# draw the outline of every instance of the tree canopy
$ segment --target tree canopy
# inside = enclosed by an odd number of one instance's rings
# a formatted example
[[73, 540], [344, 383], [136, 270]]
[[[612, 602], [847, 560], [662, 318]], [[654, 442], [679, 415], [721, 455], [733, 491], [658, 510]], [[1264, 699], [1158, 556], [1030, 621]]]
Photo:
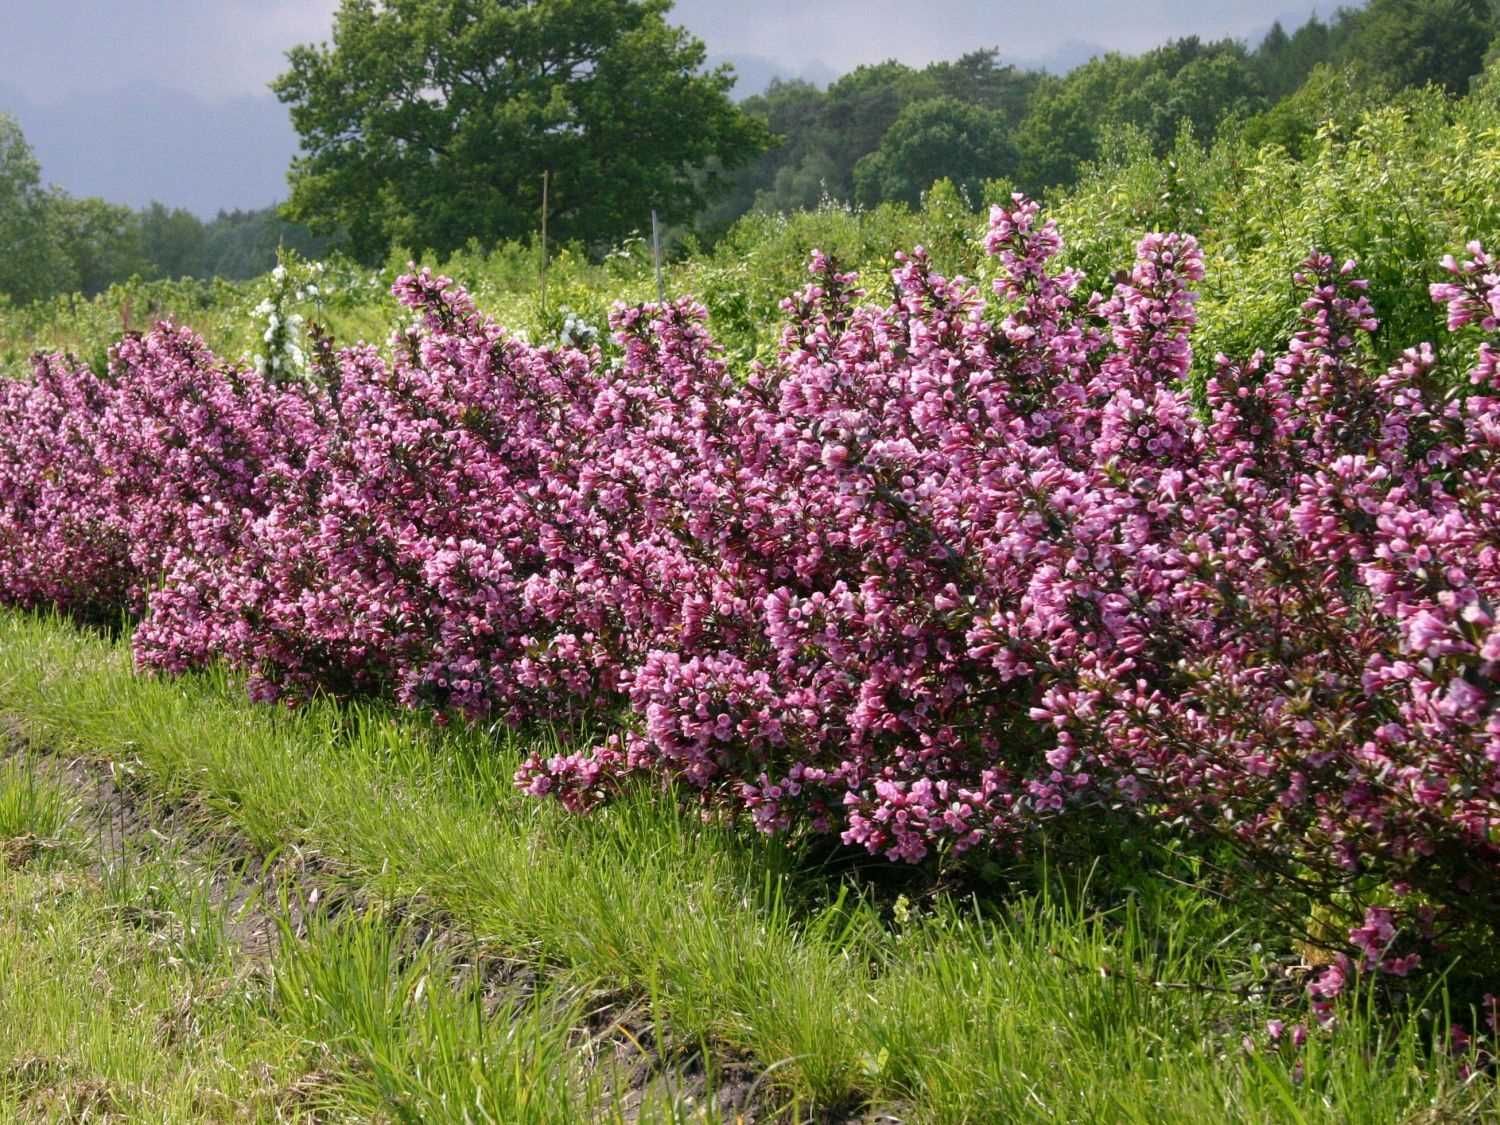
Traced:
[[1016, 151], [1007, 134], [1006, 123], [1001, 113], [945, 96], [908, 103], [888, 129], [876, 150], [858, 161], [854, 170], [856, 200], [869, 206], [884, 201], [900, 201], [917, 206], [922, 195], [936, 180], [948, 178], [974, 202], [979, 201], [986, 181], [1010, 175], [1015, 171]]
[[1030, 191], [1074, 182], [1082, 165], [1097, 158], [1104, 130], [1132, 125], [1149, 137], [1158, 151], [1165, 151], [1186, 121], [1200, 138], [1210, 139], [1221, 121], [1229, 115], [1250, 115], [1266, 107], [1261, 81], [1245, 49], [1231, 40], [1209, 43], [1189, 36], [1138, 56], [1108, 54], [1094, 59], [1039, 89], [1017, 134], [1021, 165], [1018, 179]]
[[1481, 70], [1495, 24], [1488, 0], [1375, 0], [1353, 17], [1354, 34], [1348, 47], [1352, 59], [1373, 72], [1387, 71], [1396, 86], [1440, 85], [1451, 93], [1465, 93], [1471, 78]]
[[765, 127], [731, 103], [732, 74], [726, 67], [705, 72], [703, 43], [665, 20], [670, 0], [344, 0], [334, 16], [332, 45], [300, 46], [289, 52], [289, 69], [272, 84], [301, 136], [302, 152], [292, 165], [289, 214], [321, 231], [341, 230], [359, 257], [378, 258], [393, 244], [449, 252], [474, 239], [489, 243], [530, 234], [539, 223], [543, 172], [551, 178], [549, 225], [560, 238], [602, 245], [646, 224], [652, 207], [667, 221], [689, 221], [723, 186], [725, 173], [753, 158], [769, 140]]
[[[857, 68], [822, 91], [805, 83], [773, 83], [766, 93], [743, 103], [776, 134], [776, 146], [741, 171], [726, 202], [704, 216], [704, 226], [717, 230], [748, 209], [783, 211], [814, 204], [822, 197], [864, 202], [913, 198], [913, 186], [902, 176], [885, 176], [893, 150], [915, 147], [897, 128], [898, 118], [916, 104], [943, 97], [998, 116], [1004, 148], [995, 161], [1016, 160], [1012, 181], [1032, 194], [1075, 184], [1084, 168], [1102, 157], [1112, 135], [1125, 131], [1146, 139], [1157, 156], [1167, 153], [1186, 124], [1200, 142], [1211, 142], [1225, 122], [1249, 123], [1249, 136], [1300, 149], [1326, 120], [1430, 82], [1460, 94], [1482, 67], [1487, 50], [1494, 52], [1498, 0], [1371, 0], [1365, 8], [1342, 7], [1329, 21], [1311, 18], [1293, 31], [1277, 22], [1254, 48], [1233, 40], [1178, 39], [1137, 55], [1105, 53], [1061, 75], [1024, 71], [1003, 63], [999, 49], [984, 49], [918, 69], [893, 61]], [[957, 164], [931, 169], [963, 182], [969, 173]]]
[[14, 118], [0, 113], [0, 248], [0, 295], [19, 301], [47, 294], [67, 271], [68, 265], [56, 229], [50, 221], [48, 194], [42, 188], [39, 163]]
[[344, 249], [367, 262], [385, 260], [393, 247], [443, 256], [456, 249], [525, 240], [539, 228], [543, 170], [549, 174], [549, 232], [601, 252], [649, 223], [650, 210], [712, 242], [748, 212], [776, 213], [837, 203], [916, 203], [941, 179], [979, 203], [996, 179], [1034, 194], [1063, 194], [1126, 151], [1143, 159], [1174, 154], [1185, 136], [1201, 147], [1229, 137], [1252, 153], [1271, 143], [1302, 159], [1357, 125], [1368, 111], [1427, 85], [1497, 97], [1496, 66], [1481, 80], [1485, 60], [1500, 57], [1500, 0], [1375, 0], [1293, 28], [1276, 22], [1258, 44], [1181, 38], [1137, 55], [1106, 54], [1058, 75], [1016, 68], [993, 46], [918, 68], [893, 60], [859, 66], [827, 86], [781, 80], [735, 106], [727, 69], [705, 70], [703, 44], [667, 22], [670, 0], [341, 0], [328, 45], [296, 47], [275, 86], [303, 137], [290, 206], [200, 216], [158, 203], [136, 210], [48, 187], [17, 121], [0, 116], [0, 296], [18, 303], [76, 289], [91, 295], [130, 278], [252, 277], [274, 266], [280, 246], [313, 256]]

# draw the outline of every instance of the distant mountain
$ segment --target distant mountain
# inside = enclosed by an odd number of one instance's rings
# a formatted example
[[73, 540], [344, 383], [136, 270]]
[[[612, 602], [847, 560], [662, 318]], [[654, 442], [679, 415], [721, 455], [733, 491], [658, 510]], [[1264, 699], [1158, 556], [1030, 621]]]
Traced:
[[1068, 40], [1044, 55], [1023, 59], [1014, 60], [1016, 65], [1023, 69], [1044, 71], [1060, 76], [1098, 56], [1106, 54], [1110, 49], [1098, 44], [1080, 40]]
[[298, 144], [285, 107], [269, 94], [210, 101], [154, 84], [134, 83], [103, 94], [77, 94], [50, 105], [30, 101], [14, 88], [0, 84], [0, 110], [16, 115], [41, 164], [44, 179], [76, 195], [99, 197], [140, 207], [154, 200], [211, 218], [218, 210], [260, 208], [286, 197], [286, 171]]
[[739, 101], [765, 92], [774, 80], [800, 80], [810, 82], [821, 87], [837, 79], [840, 74], [821, 60], [795, 67], [763, 56], [747, 54], [726, 54], [708, 57], [707, 64], [710, 68], [726, 63], [733, 66], [737, 80], [732, 92], [733, 99]]

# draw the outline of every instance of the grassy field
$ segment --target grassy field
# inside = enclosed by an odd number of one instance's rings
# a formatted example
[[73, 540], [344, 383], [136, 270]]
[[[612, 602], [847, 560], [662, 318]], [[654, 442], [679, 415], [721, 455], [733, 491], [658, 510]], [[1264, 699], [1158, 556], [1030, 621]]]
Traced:
[[307, 1098], [311, 1105], [323, 1089], [316, 1061], [293, 1027], [271, 1016], [267, 979], [237, 966], [199, 871], [164, 846], [103, 858], [78, 822], [81, 810], [73, 794], [33, 761], [12, 758], [0, 766], [0, 966], [7, 987], [0, 991], [0, 1020], [5, 1028], [0, 1073], [0, 1113], [6, 1120], [130, 1118], [161, 1121], [235, 1117], [268, 1121]]
[[[293, 712], [252, 705], [227, 677], [165, 682], [133, 675], [126, 645], [48, 619], [0, 614], [0, 711], [32, 756], [12, 757], [0, 778], [3, 895], [0, 1098], [18, 1119], [87, 1105], [142, 1119], [271, 1118], [285, 1112], [417, 1120], [716, 1119], [737, 1110], [756, 1120], [1043, 1121], [1452, 1121], [1496, 1116], [1493, 1078], [1468, 1076], [1447, 1051], [1443, 995], [1413, 997], [1408, 1010], [1377, 1010], [1369, 994], [1352, 996], [1300, 1052], [1266, 1039], [1267, 1019], [1293, 1019], [1301, 1001], [1249, 905], [1218, 899], [1193, 884], [1190, 861], [1113, 855], [1014, 874], [989, 890], [872, 876], [837, 853], [764, 840], [643, 790], [583, 819], [515, 793], [509, 777], [528, 737], [509, 732], [448, 730], [378, 707], [318, 704]], [[105, 769], [134, 804], [171, 811], [164, 827], [141, 833], [141, 858], [110, 863], [89, 840], [87, 796], [57, 765], [76, 756], [93, 777]], [[291, 858], [340, 911], [298, 909], [262, 872]], [[282, 937], [259, 955], [235, 942], [247, 908]], [[162, 1033], [186, 1004], [192, 1035]], [[249, 878], [250, 892], [225, 892], [225, 880]]]
[[14, 748], [0, 763], [0, 968], [7, 986], [0, 994], [0, 1120], [260, 1121], [369, 1120], [534, 1122], [723, 1120], [716, 1096], [746, 1092], [643, 1055], [638, 1038], [591, 1006], [588, 994], [514, 972], [469, 939], [412, 912], [321, 880], [295, 850], [262, 856], [190, 804], [163, 805], [113, 771]]

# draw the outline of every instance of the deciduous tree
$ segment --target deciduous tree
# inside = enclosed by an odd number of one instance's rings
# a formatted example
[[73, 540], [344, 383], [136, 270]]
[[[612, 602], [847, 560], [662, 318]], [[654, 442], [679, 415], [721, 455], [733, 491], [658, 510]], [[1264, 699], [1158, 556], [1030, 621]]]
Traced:
[[875, 151], [858, 162], [855, 169], [855, 188], [857, 200], [870, 205], [893, 199], [917, 205], [923, 192], [937, 180], [948, 177], [976, 203], [981, 197], [985, 181], [1010, 175], [1016, 168], [1016, 153], [1000, 113], [945, 96], [910, 103], [898, 116]]
[[593, 243], [611, 241], [648, 221], [652, 207], [668, 222], [690, 219], [720, 188], [724, 171], [745, 163], [766, 145], [767, 131], [730, 102], [733, 74], [725, 68], [705, 72], [703, 43], [666, 20], [671, 0], [344, 0], [334, 18], [332, 44], [293, 48], [288, 71], [272, 84], [301, 136], [302, 152], [292, 167], [289, 214], [322, 230], [343, 229], [357, 255], [377, 258], [393, 244], [451, 252], [475, 237], [487, 243], [526, 235], [537, 228], [544, 171], [552, 178], [550, 227], [559, 237]]
[[0, 113], [0, 294], [21, 302], [68, 287], [68, 263], [48, 221], [49, 199], [41, 184], [40, 166], [18, 123], [10, 116]]

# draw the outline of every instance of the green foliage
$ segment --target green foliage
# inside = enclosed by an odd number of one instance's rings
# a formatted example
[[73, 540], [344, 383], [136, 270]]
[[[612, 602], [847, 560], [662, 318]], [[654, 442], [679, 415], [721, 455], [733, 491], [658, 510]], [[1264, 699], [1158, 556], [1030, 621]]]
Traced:
[[1137, 56], [1106, 55], [1059, 77], [1017, 70], [989, 48], [917, 69], [892, 61], [857, 68], [823, 90], [804, 82], [778, 82], [737, 109], [726, 98], [733, 78], [724, 70], [701, 74], [702, 45], [665, 22], [665, 0], [552, 0], [520, 7], [497, 0], [348, 0], [337, 16], [332, 47], [298, 47], [277, 86], [305, 135], [290, 212], [318, 226], [319, 234], [276, 210], [222, 212], [211, 221], [155, 203], [136, 214], [43, 188], [35, 160], [12, 121], [0, 130], [0, 234], [12, 251], [0, 266], [0, 295], [16, 304], [77, 289], [91, 296], [132, 278], [252, 278], [271, 269], [281, 248], [319, 259], [341, 247], [374, 264], [398, 247], [414, 247], [440, 258], [535, 240], [541, 222], [541, 170], [549, 171], [549, 236], [596, 259], [646, 225], [653, 205], [678, 235], [690, 228], [710, 244], [748, 211], [817, 210], [825, 201], [916, 204], [931, 181], [949, 177], [973, 200], [987, 179], [1005, 178], [1032, 192], [1068, 190], [1091, 165], [1113, 163], [1127, 132], [1164, 156], [1185, 126], [1206, 146], [1227, 130], [1253, 149], [1276, 143], [1299, 159], [1313, 155], [1323, 129], [1345, 138], [1363, 115], [1406, 89], [1431, 82], [1454, 92], [1485, 85], [1478, 68], [1495, 50], [1495, 21], [1489, 0], [1381, 0], [1288, 30], [1277, 22], [1255, 48], [1189, 37]]
[[257, 210], [220, 212], [206, 226], [206, 261], [196, 275], [242, 279], [251, 278], [269, 269], [281, 250], [290, 250], [309, 258], [326, 256], [342, 249], [342, 242], [336, 235], [331, 237], [314, 234], [306, 225], [287, 219], [279, 207], [268, 207]]
[[1210, 139], [1225, 116], [1247, 116], [1265, 105], [1256, 73], [1243, 47], [1231, 41], [1205, 44], [1195, 37], [1179, 40], [1140, 56], [1106, 54], [1045, 85], [1036, 96], [1016, 138], [1020, 153], [1019, 182], [1030, 191], [1074, 183], [1082, 167], [1100, 156], [1105, 132], [1127, 125], [1139, 129], [1159, 151], [1170, 145], [1185, 121], [1203, 138]]
[[158, 202], [154, 202], [140, 213], [141, 233], [146, 255], [160, 275], [171, 278], [199, 275], [204, 261], [206, 236], [204, 224], [192, 213], [180, 208], [170, 209]]
[[864, 287], [878, 298], [890, 292], [889, 274], [897, 250], [924, 244], [941, 270], [976, 277], [985, 266], [976, 242], [983, 221], [948, 181], [928, 192], [919, 211], [889, 202], [867, 210], [827, 201], [816, 208], [787, 214], [751, 213], [735, 224], [709, 254], [684, 260], [672, 273], [672, 291], [693, 293], [709, 308], [712, 328], [736, 360], [767, 359], [777, 347], [780, 302], [807, 283], [807, 262], [813, 250], [822, 250], [845, 268], [860, 271]]
[[1435, 84], [1452, 93], [1465, 93], [1471, 78], [1482, 70], [1488, 46], [1495, 33], [1495, 22], [1488, 0], [1371, 0], [1367, 7], [1350, 17], [1354, 30], [1347, 49], [1348, 57], [1373, 73], [1385, 73], [1397, 88]]
[[823, 197], [839, 190], [844, 170], [829, 149], [829, 132], [818, 124], [827, 96], [810, 83], [777, 81], [763, 94], [745, 100], [741, 108], [763, 120], [774, 137], [773, 146], [735, 176], [727, 196], [699, 217], [703, 228], [718, 232], [749, 210], [786, 211], [815, 207]]
[[916, 206], [926, 188], [939, 179], [950, 179], [969, 197], [980, 198], [985, 182], [1015, 173], [1016, 153], [1001, 113], [944, 96], [909, 103], [899, 114], [875, 150], [854, 165], [855, 199], [868, 206], [891, 200]]
[[314, 235], [306, 226], [285, 219], [275, 206], [251, 211], [222, 211], [206, 224], [182, 209], [168, 212], [158, 203], [141, 214], [148, 236], [148, 252], [156, 275], [168, 278], [190, 277], [247, 280], [273, 269], [281, 250], [295, 251], [305, 257], [320, 258], [328, 255], [338, 246], [338, 238]]
[[1036, 72], [1025, 72], [1001, 62], [998, 49], [973, 50], [952, 61], [940, 61], [929, 65], [925, 72], [941, 95], [999, 113], [1008, 126], [1015, 127], [1025, 115], [1030, 97], [1042, 78]]
[[69, 273], [70, 264], [49, 220], [49, 196], [42, 190], [40, 167], [16, 120], [0, 113], [0, 248], [0, 294], [20, 303], [51, 292], [62, 282], [65, 289], [77, 284]]
[[[1381, 95], [1352, 68], [1317, 66], [1304, 87], [1272, 111], [1224, 126], [1213, 140], [1186, 124], [1165, 143], [1144, 124], [1101, 127], [1091, 141], [1098, 152], [1075, 187], [1052, 199], [1071, 260], [1101, 289], [1144, 232], [1177, 228], [1198, 235], [1210, 259], [1196, 343], [1200, 373], [1219, 349], [1235, 356], [1284, 341], [1296, 314], [1289, 273], [1315, 247], [1358, 260], [1382, 297], [1381, 359], [1421, 339], [1442, 339], [1426, 290], [1438, 259], [1472, 237], [1500, 238], [1500, 206], [1491, 185], [1500, 181], [1500, 69], [1479, 78], [1470, 97], [1455, 101], [1434, 90]], [[737, 361], [768, 357], [776, 346], [780, 301], [805, 283], [808, 254], [819, 248], [862, 275], [864, 287], [881, 297], [895, 250], [924, 244], [942, 271], [984, 280], [988, 267], [974, 245], [983, 223], [981, 204], [1010, 191], [1000, 180], [978, 188], [972, 177], [960, 190], [950, 183], [927, 191], [916, 210], [901, 202], [854, 208], [828, 199], [785, 215], [754, 211], [732, 224], [709, 249], [687, 235], [665, 266], [668, 295], [694, 294], [710, 309], [713, 331]], [[325, 324], [339, 342], [386, 339], [393, 324], [387, 289], [412, 258], [424, 259], [462, 282], [503, 324], [539, 339], [560, 339], [568, 320], [602, 331], [613, 303], [654, 300], [656, 291], [648, 244], [637, 231], [601, 257], [582, 244], [553, 243], [542, 302], [540, 246], [532, 239], [511, 239], [489, 248], [476, 238], [449, 256], [393, 251], [377, 272], [334, 256], [317, 301], [290, 300], [285, 311]], [[165, 316], [194, 326], [220, 354], [249, 361], [266, 352], [264, 319], [252, 316], [270, 281], [247, 284], [136, 281], [111, 286], [92, 300], [75, 295], [0, 309], [0, 366], [16, 372], [33, 349], [58, 347], [100, 365], [118, 333]], [[241, 217], [236, 229], [273, 232], [269, 213]], [[786, 86], [788, 104], [816, 91]], [[211, 238], [231, 216], [207, 225]]]
[[[1101, 272], [1147, 230], [1182, 229], [1199, 235], [1208, 264], [1195, 343], [1199, 372], [1206, 370], [1216, 352], [1244, 358], [1257, 348], [1275, 349], [1289, 338], [1298, 312], [1289, 274], [1315, 248], [1358, 261], [1360, 275], [1370, 279], [1383, 329], [1374, 337], [1379, 360], [1389, 361], [1420, 340], [1444, 344], [1439, 311], [1428, 298], [1427, 283], [1437, 279], [1437, 260], [1472, 237], [1492, 242], [1500, 233], [1500, 200], [1491, 188], [1500, 174], [1500, 103], [1481, 92], [1460, 103], [1428, 90], [1407, 92], [1388, 105], [1324, 121], [1306, 142], [1305, 160], [1278, 144], [1251, 147], [1252, 128], [1207, 147], [1185, 134], [1165, 159], [1156, 159], [1143, 139], [1116, 145], [1055, 208], [1073, 262], [1089, 271], [1094, 286], [1103, 282]], [[1314, 73], [1314, 83], [1336, 76], [1328, 71]], [[1468, 347], [1461, 339], [1445, 346]]]
[[[976, 162], [986, 167], [979, 179], [997, 174], [990, 166], [1010, 164], [1005, 136], [1017, 125], [1042, 77], [1002, 63], [996, 49], [973, 51], [959, 58], [915, 69], [894, 61], [859, 67], [821, 91], [806, 82], [779, 82], [743, 103], [744, 110], [762, 119], [778, 140], [775, 146], [735, 177], [733, 189], [724, 204], [705, 213], [700, 224], [711, 233], [720, 233], [731, 221], [751, 208], [769, 212], [815, 208], [826, 198], [844, 202], [858, 198], [870, 204], [901, 199], [914, 204], [931, 181], [948, 175], [963, 180]], [[906, 171], [897, 159], [890, 181], [892, 194], [883, 194], [883, 176], [874, 176], [860, 193], [856, 184], [856, 165], [885, 148], [888, 156], [908, 144], [896, 122], [916, 104], [936, 101], [945, 105], [938, 118], [982, 122], [959, 147], [966, 152], [961, 165], [925, 157], [920, 148], [911, 148], [907, 159], [926, 160], [927, 166]], [[1002, 146], [1000, 152], [971, 151], [992, 137]], [[961, 115], [951, 107], [956, 103], [969, 111]]]
[[1331, 27], [1314, 16], [1290, 35], [1277, 20], [1254, 53], [1253, 61], [1263, 89], [1269, 97], [1280, 100], [1303, 86], [1313, 69], [1333, 58], [1336, 46], [1347, 36], [1346, 26], [1342, 18]]
[[[1484, 0], [1377, 0], [1366, 9], [1342, 8], [1328, 23], [1313, 17], [1290, 33], [1278, 21], [1252, 51], [1233, 41], [1205, 42], [1190, 36], [1139, 55], [1107, 54], [1057, 78], [1002, 65], [996, 51], [980, 51], [918, 70], [893, 61], [859, 68], [821, 92], [806, 83], [780, 83], [744, 103], [778, 138], [777, 146], [739, 174], [726, 204], [704, 216], [704, 229], [717, 234], [746, 209], [791, 210], [816, 206], [824, 197], [872, 204], [901, 199], [913, 202], [923, 177], [876, 174], [892, 162], [880, 153], [900, 144], [894, 124], [914, 104], [944, 97], [997, 115], [1018, 150], [1017, 182], [1031, 192], [1072, 186], [1084, 168], [1104, 156], [1110, 134], [1128, 126], [1141, 131], [1159, 155], [1171, 147], [1184, 123], [1206, 144], [1226, 121], [1254, 119], [1252, 144], [1279, 142], [1298, 154], [1329, 117], [1347, 121], [1399, 91], [1432, 82], [1462, 93], [1494, 41], [1495, 24]], [[965, 179], [962, 167], [923, 170]]]
[[1339, 66], [1321, 63], [1312, 68], [1302, 86], [1270, 108], [1245, 121], [1238, 136], [1252, 149], [1276, 143], [1300, 159], [1314, 153], [1320, 131], [1330, 128], [1337, 136], [1347, 136], [1364, 114], [1389, 101], [1392, 95], [1382, 76], [1369, 74], [1353, 64]]
[[220, 281], [145, 281], [138, 278], [111, 285], [93, 298], [72, 291], [10, 308], [0, 307], [0, 374], [15, 374], [25, 369], [30, 355], [37, 350], [62, 351], [89, 363], [97, 371], [105, 370], [108, 350], [124, 332], [144, 329], [161, 318], [192, 325], [207, 338], [227, 344], [246, 337], [252, 329], [243, 295], [235, 285]]
[[[15, 120], [0, 113], [0, 244], [7, 251], [0, 258], [0, 300], [19, 305], [73, 293], [92, 298], [138, 279], [224, 278], [245, 280], [272, 269], [282, 248], [297, 250], [306, 256], [320, 257], [330, 253], [335, 240], [314, 236], [307, 228], [282, 218], [276, 208], [245, 212], [223, 212], [206, 224], [190, 212], [154, 203], [138, 211], [94, 197], [76, 198], [57, 188], [43, 189], [41, 168]], [[10, 342], [0, 335], [0, 363], [7, 361]]]
[[1152, 139], [1136, 128], [1106, 132], [1102, 142], [1100, 159], [1086, 167], [1076, 188], [1057, 197], [1050, 207], [1062, 230], [1068, 264], [1083, 270], [1091, 287], [1102, 290], [1120, 261], [1128, 261], [1134, 245], [1145, 232], [1157, 230], [1186, 230], [1204, 239], [1212, 225], [1211, 213], [1249, 161], [1245, 147], [1228, 140], [1207, 148], [1188, 129], [1179, 134], [1172, 148], [1160, 158], [1155, 154]]
[[69, 277], [71, 284], [87, 296], [94, 296], [115, 282], [137, 276], [148, 276], [154, 272], [145, 244], [140, 216], [130, 208], [95, 198], [74, 198], [55, 190], [47, 196], [47, 212], [53, 235], [69, 260]]
[[545, 0], [524, 6], [493, 0], [345, 0], [335, 15], [332, 46], [300, 46], [289, 52], [290, 69], [272, 84], [301, 136], [303, 153], [293, 164], [289, 214], [324, 232], [343, 230], [356, 256], [379, 261], [392, 245], [423, 247], [448, 255], [476, 237], [486, 245], [527, 235], [539, 225], [543, 172], [550, 173], [549, 224], [560, 238], [600, 246], [621, 238], [655, 207], [667, 222], [690, 219], [717, 190], [721, 176], [705, 166], [731, 168], [753, 157], [764, 145], [764, 130], [728, 100], [732, 78], [724, 69], [702, 74], [703, 44], [665, 21], [667, 0]]
[[[578, 245], [553, 246], [547, 267], [547, 303], [541, 299], [539, 246], [512, 240], [487, 250], [476, 241], [446, 258], [393, 250], [381, 270], [370, 270], [337, 255], [327, 258], [316, 296], [265, 274], [249, 282], [137, 281], [114, 285], [92, 299], [73, 294], [11, 309], [0, 306], [0, 372], [20, 373], [33, 350], [60, 350], [79, 356], [102, 370], [108, 348], [123, 331], [143, 328], [163, 317], [195, 328], [219, 355], [253, 365], [256, 354], [268, 358], [268, 310], [256, 311], [272, 295], [280, 318], [302, 317], [296, 342], [306, 358], [311, 352], [304, 330], [316, 321], [340, 344], [388, 339], [395, 315], [388, 288], [414, 258], [458, 279], [503, 325], [539, 340], [560, 338], [568, 314], [603, 333], [612, 305], [656, 299], [650, 245], [638, 234], [627, 238], [597, 261]], [[943, 269], [976, 277], [986, 266], [975, 241], [983, 226], [975, 195], [965, 199], [951, 183], [939, 183], [925, 194], [920, 210], [893, 203], [867, 209], [832, 203], [787, 215], [749, 214], [708, 251], [689, 237], [664, 270], [667, 295], [694, 294], [710, 308], [715, 332], [736, 359], [766, 358], [775, 350], [781, 301], [806, 283], [808, 255], [816, 248], [863, 272], [866, 286], [883, 295], [896, 250], [923, 244]], [[293, 340], [279, 337], [287, 355]]]

